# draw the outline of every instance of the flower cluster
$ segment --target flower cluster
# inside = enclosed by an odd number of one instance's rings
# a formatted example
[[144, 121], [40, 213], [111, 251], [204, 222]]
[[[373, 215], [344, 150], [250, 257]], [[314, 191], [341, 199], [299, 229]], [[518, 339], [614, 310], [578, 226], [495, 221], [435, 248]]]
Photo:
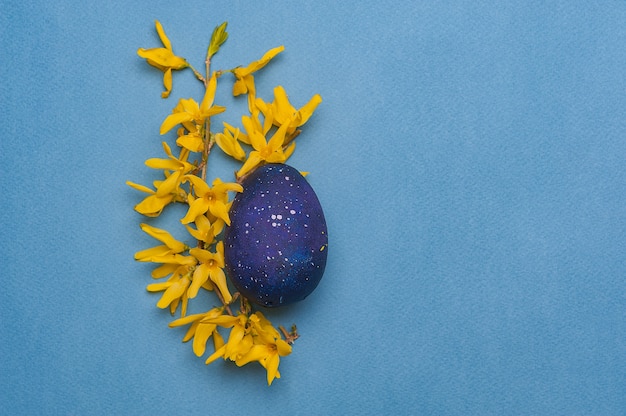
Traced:
[[[193, 337], [193, 351], [199, 357], [204, 355], [207, 341], [212, 337], [215, 351], [206, 360], [206, 365], [220, 358], [228, 359], [240, 366], [256, 361], [260, 363], [267, 371], [267, 381], [270, 385], [275, 378], [281, 378], [278, 369], [280, 357], [289, 355], [292, 349], [290, 343], [282, 339], [281, 335], [265, 317], [262, 313], [258, 311], [250, 314], [242, 312], [235, 316], [223, 314], [223, 307], [212, 309], [205, 313], [190, 315], [171, 322], [170, 327], [176, 327], [191, 324], [183, 340], [188, 341]], [[227, 342], [224, 340], [217, 328], [231, 328]], [[286, 334], [287, 340], [291, 340], [292, 336]]]
[[[141, 223], [141, 230], [160, 242], [156, 246], [136, 252], [135, 260], [157, 264], [151, 274], [157, 282], [148, 285], [146, 290], [162, 294], [156, 305], [175, 314], [180, 309], [180, 317], [171, 323], [169, 327], [190, 326], [182, 341], [193, 341], [193, 351], [198, 357], [205, 354], [207, 341], [212, 338], [215, 350], [206, 360], [207, 365], [221, 357], [241, 366], [256, 361], [266, 369], [268, 385], [281, 376], [278, 370], [280, 358], [291, 353], [291, 345], [298, 335], [294, 324], [290, 333], [282, 327], [275, 328], [261, 312], [252, 310], [250, 302], [238, 293], [231, 293], [224, 269], [224, 247], [221, 237], [224, 228], [230, 225], [229, 212], [233, 195], [244, 190], [238, 181], [258, 166], [267, 163], [283, 163], [292, 155], [300, 127], [307, 122], [322, 100], [317, 94], [299, 109], [291, 104], [283, 87], [275, 87], [273, 101], [267, 102], [256, 96], [254, 73], [267, 65], [273, 58], [285, 49], [281, 46], [270, 50], [259, 59], [244, 67], [210, 72], [210, 62], [227, 38], [226, 23], [216, 27], [212, 35], [206, 58], [206, 74], [202, 75], [184, 58], [176, 56], [161, 24], [157, 20], [155, 28], [164, 47], [138, 50], [138, 55], [164, 73], [162, 98], [168, 98], [172, 90], [172, 70], [190, 69], [205, 86], [204, 96], [199, 104], [194, 98], [181, 99], [160, 125], [160, 135], [176, 130], [177, 155], [166, 142], [162, 143], [166, 157], [145, 160], [148, 167], [159, 171], [159, 178], [150, 186], [127, 182], [132, 187], [148, 195], [134, 207], [137, 212], [147, 217], [158, 217], [168, 205], [176, 203], [187, 205], [186, 213], [180, 220], [191, 243], [177, 239], [169, 232], [146, 223]], [[249, 113], [241, 117], [241, 128], [224, 122], [222, 131], [211, 132], [211, 117], [226, 111], [225, 107], [214, 104], [219, 78], [227, 74], [234, 75], [233, 96], [246, 95]], [[236, 173], [234, 182], [225, 182], [216, 177], [209, 186], [206, 176], [209, 154], [214, 145], [243, 165]], [[188, 302], [202, 291], [214, 292], [221, 304], [204, 313], [187, 315]], [[238, 311], [232, 312], [237, 299], [240, 305]]]

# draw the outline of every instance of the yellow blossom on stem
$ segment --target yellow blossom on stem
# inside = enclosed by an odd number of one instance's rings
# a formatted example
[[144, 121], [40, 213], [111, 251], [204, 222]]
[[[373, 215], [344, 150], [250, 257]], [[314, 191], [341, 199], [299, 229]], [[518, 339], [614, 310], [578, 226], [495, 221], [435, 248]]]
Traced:
[[195, 229], [185, 223], [186, 228], [191, 235], [199, 241], [201, 241], [208, 245], [212, 243], [215, 239], [215, 237], [221, 233], [225, 225], [224, 219], [216, 218], [212, 223], [207, 216], [203, 214], [196, 217], [194, 221], [196, 227]]
[[188, 252], [199, 261], [199, 265], [195, 269], [192, 279], [192, 283], [188, 294], [190, 298], [194, 298], [197, 294], [201, 286], [210, 279], [218, 289], [221, 294], [224, 301], [227, 304], [233, 300], [228, 288], [225, 274], [223, 270], [224, 266], [224, 244], [220, 240], [216, 245], [216, 251], [214, 252], [198, 248], [193, 248]]
[[[188, 289], [190, 285], [191, 275], [197, 264], [197, 258], [174, 253], [168, 254], [151, 257], [144, 261], [149, 261], [163, 264], [153, 270], [151, 274], [153, 278], [158, 279], [169, 276], [168, 280], [165, 282], [148, 285], [147, 290], [151, 292], [165, 291], [157, 306], [161, 308], [165, 308], [169, 305], [171, 314], [174, 314], [179, 304], [182, 303], [181, 315], [185, 316], [188, 300]], [[211, 283], [207, 282], [208, 283], [202, 286], [208, 290], [213, 290]]]
[[226, 316], [222, 315], [207, 319], [205, 322], [228, 328], [232, 328], [227, 342], [219, 348], [205, 361], [207, 365], [219, 358], [228, 359], [235, 362], [238, 366], [242, 366], [253, 361], [257, 361], [266, 369], [268, 386], [276, 378], [281, 378], [278, 369], [281, 356], [285, 356], [291, 353], [291, 346], [281, 338], [279, 333], [264, 316], [261, 312], [256, 312], [248, 316], [242, 312], [237, 316]]
[[147, 286], [147, 290], [151, 292], [157, 292], [162, 291], [164, 292], [160, 299], [157, 303], [157, 307], [162, 309], [170, 307], [170, 312], [173, 314], [177, 308], [178, 304], [182, 302], [182, 308], [181, 313], [183, 317], [186, 313], [188, 298], [188, 289], [191, 283], [190, 272], [185, 268], [178, 268], [166, 282], [151, 284]]
[[251, 112], [256, 96], [256, 91], [254, 82], [254, 78], [252, 74], [265, 66], [277, 55], [284, 50], [284, 46], [281, 45], [266, 52], [260, 60], [254, 61], [245, 67], [239, 67], [233, 70], [236, 80], [233, 86], [233, 95], [236, 96], [246, 93], [248, 94], [248, 101]]
[[201, 135], [201, 128], [200, 130], [196, 124], [188, 123], [192, 125], [186, 128], [184, 127], [179, 128], [177, 132], [178, 136], [176, 143], [179, 146], [189, 150], [193, 152], [201, 152], [204, 148], [204, 141]]
[[238, 366], [242, 366], [253, 361], [257, 361], [266, 369], [267, 375], [267, 381], [268, 385], [271, 385], [273, 380], [280, 377], [278, 370], [281, 355], [282, 357], [290, 354], [292, 350], [291, 346], [279, 337], [272, 342], [253, 345], [248, 352], [235, 361]]
[[163, 169], [166, 180], [160, 181], [155, 181], [156, 190], [154, 191], [144, 186], [135, 184], [131, 182], [127, 182], [128, 185], [138, 190], [151, 194], [134, 207], [136, 211], [146, 216], [153, 217], [159, 216], [165, 206], [174, 201], [180, 201], [185, 199], [180, 196], [186, 194], [179, 188], [184, 175], [194, 169], [194, 165], [187, 162], [188, 152], [183, 150], [178, 158], [173, 155], [169, 146], [164, 141], [162, 144], [168, 159], [153, 158], [146, 160], [145, 164], [149, 167], [156, 169]]
[[206, 344], [210, 337], [219, 338], [218, 342], [222, 339], [217, 330], [217, 324], [210, 322], [210, 320], [222, 314], [225, 309], [222, 307], [216, 307], [204, 313], [191, 315], [175, 320], [168, 325], [171, 327], [177, 327], [189, 324], [191, 325], [184, 337], [182, 342], [187, 342], [193, 338], [193, 350], [196, 355], [200, 357], [206, 352]]
[[225, 107], [221, 106], [214, 106], [213, 103], [217, 85], [216, 73], [214, 72], [208, 82], [204, 97], [200, 104], [191, 98], [187, 99], [180, 99], [178, 105], [174, 108], [173, 113], [166, 117], [160, 128], [160, 133], [164, 134], [171, 130], [176, 125], [193, 121], [198, 126], [202, 126], [207, 118], [225, 111]]
[[256, 107], [263, 113], [266, 119], [270, 118], [275, 126], [280, 126], [284, 124], [289, 124], [287, 131], [288, 136], [294, 133], [296, 129], [306, 123], [310, 118], [317, 107], [322, 101], [321, 95], [317, 94], [312, 97], [309, 102], [298, 110], [290, 103], [287, 94], [282, 86], [277, 86], [274, 90], [274, 101], [269, 104], [265, 103], [262, 99], [257, 98], [255, 102]]
[[149, 249], [143, 250], [135, 254], [135, 259], [139, 261], [153, 261], [153, 259], [174, 254], [178, 254], [188, 249], [189, 247], [183, 243], [175, 239], [171, 234], [164, 230], [145, 224], [140, 224], [141, 229], [149, 235], [163, 243], [162, 245], [156, 246]]
[[249, 317], [245, 314], [241, 313], [237, 316], [228, 316], [222, 315], [207, 321], [226, 328], [231, 328], [228, 340], [223, 346], [215, 351], [212, 355], [208, 357], [205, 363], [209, 364], [219, 358], [228, 359], [234, 361], [244, 355], [249, 351], [253, 344], [252, 334], [250, 332], [250, 328], [247, 324]]
[[242, 177], [263, 162], [268, 163], [284, 163], [293, 152], [295, 148], [295, 142], [293, 142], [284, 150], [283, 145], [285, 138], [285, 134], [289, 126], [286, 122], [274, 134], [270, 140], [266, 141], [263, 135], [259, 131], [254, 131], [248, 134], [248, 136], [254, 149], [250, 154], [243, 165], [237, 173], [237, 177]]
[[217, 133], [215, 136], [215, 141], [222, 151], [228, 155], [238, 160], [243, 161], [245, 158], [245, 153], [239, 142], [242, 135], [239, 128], [234, 128], [230, 129], [231, 126], [224, 122], [225, 128], [223, 133]]
[[161, 196], [156, 195], [156, 191], [142, 185], [127, 181], [126, 184], [135, 189], [150, 194], [141, 203], [135, 206], [136, 211], [144, 215], [151, 217], [157, 216], [161, 213], [165, 206], [172, 202], [175, 197], [174, 193]]
[[165, 90], [162, 94], [162, 98], [167, 98], [171, 92], [172, 86], [172, 70], [178, 70], [183, 69], [189, 66], [187, 62], [184, 58], [175, 55], [173, 52], [170, 40], [165, 33], [160, 22], [156, 20], [156, 29], [160, 39], [164, 47], [148, 49], [140, 48], [137, 52], [139, 56], [145, 59], [151, 65], [164, 72], [164, 77], [163, 81]]
[[228, 191], [242, 192], [243, 188], [240, 184], [234, 183], [224, 183], [218, 178], [215, 179], [210, 187], [200, 178], [194, 175], [186, 175], [185, 179], [189, 181], [192, 185], [194, 193], [196, 196], [189, 205], [189, 209], [185, 217], [181, 219], [182, 224], [187, 224], [193, 221], [200, 215], [209, 212], [216, 217], [221, 219], [228, 225], [230, 225], [230, 219], [228, 213], [229, 208], [228, 199]]

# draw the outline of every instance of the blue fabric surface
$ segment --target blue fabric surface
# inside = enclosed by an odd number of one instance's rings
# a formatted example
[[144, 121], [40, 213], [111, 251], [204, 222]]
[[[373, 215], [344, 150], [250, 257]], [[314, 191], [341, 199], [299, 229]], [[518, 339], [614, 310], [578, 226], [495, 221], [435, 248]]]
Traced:
[[[626, 415], [626, 4], [622, 1], [454, 1], [300, 2], [278, 1], [95, 2], [3, 1], [0, 17], [0, 99], [3, 105], [0, 127], [1, 255], [0, 324], [0, 414], [320, 414], [439, 414]], [[305, 301], [267, 313], [274, 323], [297, 324], [302, 336], [280, 366], [282, 377], [268, 388], [261, 366], [238, 367], [221, 361], [205, 366], [181, 340], [185, 329], [169, 329], [170, 315], [154, 306], [159, 296], [146, 292], [151, 267], [133, 261], [133, 253], [154, 244], [137, 226], [143, 218], [131, 209], [141, 196], [125, 185], [126, 179], [145, 184], [155, 179], [143, 160], [163, 155], [157, 128], [178, 97], [201, 97], [201, 88], [190, 73], [175, 73], [172, 99], [161, 100], [162, 74], [136, 56], [137, 47], [159, 47], [153, 20], [161, 20], [176, 52], [200, 68], [213, 26], [228, 20], [230, 38], [213, 61], [214, 69], [246, 64], [281, 43], [286, 50], [257, 76], [259, 95], [270, 100], [273, 87], [281, 83], [297, 106], [319, 92], [324, 101], [304, 129], [290, 164], [306, 172], [324, 208], [329, 232], [328, 265], [319, 287]], [[217, 155], [208, 175], [231, 178], [236, 165]], [[238, 117], [244, 106], [221, 87], [216, 98]], [[180, 211], [154, 224], [176, 223]]]

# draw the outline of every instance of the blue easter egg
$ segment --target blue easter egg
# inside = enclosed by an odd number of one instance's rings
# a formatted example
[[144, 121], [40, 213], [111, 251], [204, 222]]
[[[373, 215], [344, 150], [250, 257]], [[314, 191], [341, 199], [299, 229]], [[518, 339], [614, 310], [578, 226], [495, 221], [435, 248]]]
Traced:
[[244, 190], [236, 195], [230, 210], [231, 225], [226, 228], [224, 236], [224, 250], [226, 273], [239, 292], [249, 300], [265, 307], [275, 307], [296, 302], [305, 298], [317, 287], [326, 266], [328, 239], [325, 218], [319, 201], [311, 186], [297, 170], [285, 164], [267, 164], [257, 168], [241, 181]]

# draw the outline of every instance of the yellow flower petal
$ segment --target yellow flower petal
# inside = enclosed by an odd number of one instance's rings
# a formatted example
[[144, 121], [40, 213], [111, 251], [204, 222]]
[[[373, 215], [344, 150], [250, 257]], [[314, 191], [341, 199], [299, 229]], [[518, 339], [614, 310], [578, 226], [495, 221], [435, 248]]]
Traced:
[[213, 104], [215, 94], [217, 86], [217, 79], [216, 72], [213, 72], [206, 87], [205, 94], [201, 103], [200, 107], [200, 111], [204, 113], [208, 111]]
[[197, 134], [188, 134], [177, 137], [179, 138], [176, 141], [177, 145], [185, 148], [193, 152], [201, 152], [204, 148], [204, 142], [201, 137]]
[[283, 144], [285, 139], [285, 135], [288, 128], [288, 124], [283, 124], [277, 130], [269, 141], [268, 144], [268, 148], [272, 151], [276, 151], [281, 148]]
[[199, 290], [202, 285], [206, 282], [209, 277], [209, 269], [206, 264], [200, 264], [195, 270], [192, 277], [192, 281], [188, 291], [188, 296], [192, 299], [196, 297]]
[[130, 181], [126, 181], [126, 184], [131, 187], [137, 190], [151, 194], [153, 194], [156, 192], [155, 191], [143, 185], [137, 184]]
[[276, 342], [277, 351], [280, 356], [286, 356], [292, 353], [292, 347], [285, 341], [281, 339], [277, 339]]
[[202, 318], [204, 315], [202, 312], [201, 314], [197, 314], [189, 315], [185, 317], [177, 319], [171, 322], [168, 326], [172, 328], [175, 327], [186, 325]]
[[266, 52], [260, 60], [255, 61], [250, 64], [245, 68], [239, 68], [241, 74], [247, 75], [253, 72], [257, 71], [265, 66], [277, 55], [285, 49], [283, 45], [273, 48]]
[[185, 250], [186, 246], [185, 244], [177, 240], [168, 232], [164, 230], [142, 223], [140, 226], [142, 230], [152, 237], [162, 242], [175, 253], [179, 253]]
[[262, 151], [268, 145], [263, 135], [260, 131], [257, 130], [250, 133], [249, 136], [250, 141], [254, 149], [258, 151]]
[[301, 108], [298, 112], [297, 118], [298, 122], [297, 126], [300, 126], [306, 123], [312, 115], [315, 110], [322, 101], [321, 95], [317, 94], [312, 97], [310, 101]]
[[229, 207], [224, 203], [220, 201], [215, 200], [211, 202], [213, 203], [208, 204], [208, 208], [212, 215], [223, 220], [226, 224], [230, 226], [230, 219], [228, 213]]
[[180, 220], [182, 224], [187, 224], [195, 220], [199, 216], [207, 212], [209, 207], [209, 203], [206, 199], [202, 198], [198, 198], [193, 201], [190, 205], [186, 215]]
[[160, 300], [157, 303], [157, 307], [162, 309], [167, 307], [176, 299], [181, 298], [187, 289], [189, 285], [190, 281], [187, 277], [184, 277], [179, 280], [173, 283], [170, 287], [166, 289]]
[[235, 325], [231, 330], [226, 346], [225, 356], [229, 358], [234, 361], [238, 355], [244, 354], [248, 351], [243, 351], [242, 342], [245, 336], [245, 328], [240, 325]]
[[194, 175], [187, 175], [186, 174], [185, 179], [192, 183], [196, 195], [198, 196], [206, 194], [210, 192], [210, 189], [207, 183], [199, 177]]
[[224, 271], [220, 268], [215, 267], [210, 269], [209, 276], [212, 281], [213, 281], [220, 291], [224, 299], [224, 302], [228, 304], [232, 301], [232, 297], [229, 291], [226, 281], [226, 277]]
[[183, 175], [181, 170], [178, 170], [169, 175], [166, 180], [161, 183], [157, 188], [156, 192], [156, 196], [163, 197], [169, 194], [173, 193], [180, 184]]
[[247, 92], [246, 82], [242, 79], [237, 79], [234, 84], [233, 87], [233, 93], [232, 91], [233, 96], [238, 96]]
[[181, 162], [176, 160], [170, 159], [154, 158], [150, 158], [145, 161], [145, 165], [153, 169], [173, 170], [178, 170], [181, 166]]
[[193, 345], [193, 351], [198, 357], [202, 356], [205, 352], [206, 348], [206, 344], [209, 338], [213, 333], [216, 327], [214, 324], [200, 323], [197, 328], [194, 336]]
[[224, 340], [221, 334], [216, 329], [213, 333], [213, 337], [214, 349], [216, 351], [221, 348], [225, 345]]
[[162, 98], [168, 98], [171, 92], [173, 84], [172, 74], [172, 70], [173, 69], [169, 68], [164, 71], [163, 85], [164, 84], [165, 91], [162, 92], [161, 95]]
[[147, 249], [138, 252], [134, 255], [135, 260], [144, 262], [151, 261], [151, 258], [165, 255], [170, 253], [173, 251], [165, 245], [161, 245]]
[[184, 58], [174, 55], [171, 50], [164, 48], [153, 48], [149, 49], [139, 48], [137, 54], [142, 58], [146, 59], [149, 64], [158, 68], [163, 71], [166, 71], [172, 69], [180, 70], [188, 66], [188, 64]]
[[273, 106], [274, 112], [274, 116], [279, 123], [283, 124], [290, 118], [291, 118], [296, 111], [294, 107], [289, 102], [287, 94], [282, 86], [278, 86], [274, 88], [274, 101]]
[[150, 195], [141, 202], [134, 207], [136, 211], [146, 216], [152, 217], [157, 216], [161, 213], [165, 206], [169, 204], [173, 199], [173, 195], [168, 195], [161, 197], [154, 195]]
[[218, 349], [210, 356], [209, 356], [205, 362], [207, 365], [211, 363], [220, 357], [225, 358], [224, 354], [225, 354], [226, 349], [226, 345], [223, 345]]
[[232, 327], [240, 321], [240, 318], [237, 316], [233, 316], [221, 315], [214, 318], [209, 319], [208, 322], [215, 323], [215, 324], [225, 328], [229, 328]]
[[248, 156], [248, 157], [236, 175], [240, 178], [256, 167], [262, 160], [258, 151], [252, 151]]
[[240, 357], [236, 361], [236, 365], [242, 366], [251, 362], [256, 361], [261, 361], [267, 357], [268, 351], [266, 345], [254, 345], [247, 353]]
[[273, 381], [277, 376], [279, 363], [280, 360], [278, 354], [273, 354], [268, 357], [266, 363], [267, 379], [268, 385], [271, 385]]
[[172, 50], [172, 48], [171, 43], [164, 30], [161, 24], [157, 19], [155, 22], [156, 29], [159, 37], [166, 49]]
[[194, 119], [192, 115], [186, 112], [178, 112], [180, 113], [175, 113], [168, 115], [161, 125], [160, 130], [160, 134], [164, 134], [168, 132], [177, 125], [186, 122], [191, 121]]
[[147, 290], [151, 292], [156, 292], [163, 291], [167, 289], [171, 286], [171, 282], [163, 282], [161, 283], [157, 283], [151, 284], [146, 287]]
[[175, 264], [164, 264], [152, 270], [151, 276], [156, 279], [165, 277], [175, 272], [178, 267], [180, 267], [179, 265]]
[[[222, 151], [228, 155], [240, 161], [245, 159], [245, 152], [239, 143], [236, 136], [232, 136], [227, 134], [221, 133], [217, 133], [215, 136], [215, 141]], [[239, 134], [239, 130], [237, 128], [237, 135]]]

